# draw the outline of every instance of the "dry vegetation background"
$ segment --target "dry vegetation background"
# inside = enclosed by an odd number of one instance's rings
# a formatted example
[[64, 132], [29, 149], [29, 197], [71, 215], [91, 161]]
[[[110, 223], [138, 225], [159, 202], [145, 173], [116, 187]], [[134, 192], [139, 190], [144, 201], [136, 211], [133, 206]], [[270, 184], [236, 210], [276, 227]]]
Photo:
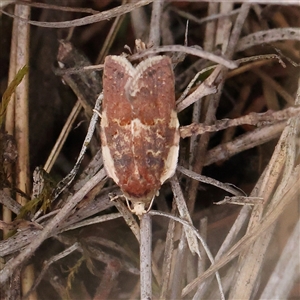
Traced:
[[[143, 295], [158, 299], [300, 299], [300, 249], [299, 200], [300, 190], [299, 147], [300, 83], [299, 79], [300, 11], [297, 1], [282, 1], [284, 5], [269, 1], [222, 2], [184, 1], [126, 1], [98, 0], [91, 1], [71, 0], [15, 3], [1, 0], [0, 33], [0, 91], [3, 96], [9, 82], [22, 77], [16, 73], [26, 64], [29, 70], [13, 94], [5, 112], [0, 110], [0, 190], [2, 239], [0, 243], [1, 269], [1, 299], [19, 299], [27, 295], [28, 299], [139, 299], [141, 287]], [[197, 254], [192, 255], [182, 225], [165, 217], [152, 215], [152, 287], [141, 286], [139, 260], [139, 220], [129, 212], [122, 200], [109, 202], [109, 193], [121, 194], [113, 182], [106, 179], [102, 163], [98, 124], [74, 182], [53, 201], [55, 185], [72, 170], [84, 141], [97, 97], [101, 90], [102, 64], [106, 55], [127, 53], [134, 64], [138, 61], [134, 43], [137, 38], [145, 42], [148, 48], [172, 56], [177, 100], [198, 71], [204, 70], [183, 100], [177, 105], [182, 137], [180, 144], [179, 168], [175, 177], [164, 185], [151, 210], [163, 211], [190, 221], [185, 212], [178, 212], [173, 200], [175, 194], [177, 206], [185, 199], [193, 223], [208, 246], [214, 260], [213, 264], [199, 242], [201, 260]], [[42, 166], [48, 174], [32, 179], [36, 166]], [[215, 205], [227, 196], [241, 203]], [[39, 22], [31, 25], [11, 15]], [[220, 279], [223, 295], [217, 284], [216, 270]], [[98, 64], [96, 71], [83, 68]], [[215, 123], [223, 119], [234, 119], [231, 124], [227, 121]], [[6, 100], [2, 96], [2, 110]]]

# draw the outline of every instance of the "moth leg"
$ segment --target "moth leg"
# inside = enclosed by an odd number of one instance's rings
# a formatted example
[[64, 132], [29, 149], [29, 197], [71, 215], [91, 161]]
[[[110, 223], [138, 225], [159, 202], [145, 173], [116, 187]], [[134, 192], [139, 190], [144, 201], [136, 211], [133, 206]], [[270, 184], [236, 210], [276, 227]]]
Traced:
[[134, 209], [131, 208], [131, 205], [127, 197], [125, 197], [126, 203], [129, 210], [133, 213], [134, 213]]
[[101, 119], [102, 117], [102, 116], [100, 112], [98, 110], [94, 109], [93, 108], [93, 112], [97, 114]]
[[108, 194], [108, 195], [110, 199], [110, 201], [114, 201], [118, 199], [119, 198], [124, 197], [125, 199], [127, 198], [123, 195], [118, 195], [111, 193]]
[[[151, 210], [155, 197], [154, 195], [151, 201], [147, 210], [146, 209], [146, 213], [147, 213]], [[159, 192], [157, 192], [156, 196], [158, 196]]]

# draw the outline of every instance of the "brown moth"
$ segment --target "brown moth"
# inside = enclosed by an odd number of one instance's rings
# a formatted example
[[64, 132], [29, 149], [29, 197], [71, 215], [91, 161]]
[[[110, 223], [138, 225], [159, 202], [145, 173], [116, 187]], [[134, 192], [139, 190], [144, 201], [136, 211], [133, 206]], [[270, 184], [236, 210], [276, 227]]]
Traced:
[[163, 183], [174, 174], [177, 165], [179, 145], [179, 124], [175, 107], [174, 76], [170, 58], [166, 56], [157, 56], [146, 59], [134, 68], [126, 58], [119, 56], [107, 56], [104, 63], [103, 84], [103, 92], [104, 96], [102, 106], [101, 133], [102, 151], [105, 169], [107, 173], [121, 189], [127, 201], [131, 201], [132, 209], [128, 203], [129, 209], [137, 215], [141, 215], [147, 212], [151, 207], [152, 201]]

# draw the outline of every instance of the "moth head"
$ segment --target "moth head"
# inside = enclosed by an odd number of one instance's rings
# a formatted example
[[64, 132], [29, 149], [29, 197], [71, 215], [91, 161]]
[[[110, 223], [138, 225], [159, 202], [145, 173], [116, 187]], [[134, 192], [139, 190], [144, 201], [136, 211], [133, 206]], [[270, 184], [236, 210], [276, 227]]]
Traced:
[[151, 208], [155, 197], [154, 195], [150, 201], [147, 199], [131, 199], [125, 196], [126, 201], [128, 208], [132, 213], [136, 214], [139, 218], [143, 215], [150, 211]]

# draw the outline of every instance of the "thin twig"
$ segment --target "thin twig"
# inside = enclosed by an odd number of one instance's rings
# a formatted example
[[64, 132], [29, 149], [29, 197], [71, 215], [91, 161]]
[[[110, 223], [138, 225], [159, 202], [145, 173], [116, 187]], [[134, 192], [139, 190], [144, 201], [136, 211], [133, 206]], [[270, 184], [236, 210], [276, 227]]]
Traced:
[[[251, 47], [258, 45], [260, 45], [277, 41], [288, 40], [295, 40], [300, 41], [300, 29], [298, 28], [275, 28], [277, 29], [272, 29], [263, 31], [259, 31], [255, 33], [249, 35], [240, 39], [238, 43], [236, 51], [243, 51]], [[280, 4], [283, 4], [282, 0]]]
[[132, 60], [140, 59], [151, 54], [156, 54], [162, 52], [181, 52], [192, 55], [204, 58], [205, 59], [215, 62], [226, 67], [230, 69], [233, 69], [237, 67], [236, 63], [220, 56], [218, 56], [212, 53], [208, 52], [205, 51], [195, 47], [188, 47], [180, 45], [168, 45], [166, 46], [154, 47], [146, 50], [142, 52], [137, 53], [131, 56], [129, 59]]
[[[154, 215], [167, 217], [173, 220], [178, 222], [191, 230], [199, 240], [201, 243], [211, 263], [214, 264], [214, 259], [212, 254], [210, 251], [208, 246], [205, 241], [194, 226], [188, 221], [184, 220], [181, 218], [174, 216], [170, 214], [156, 211], [151, 211], [147, 214], [152, 215]], [[222, 287], [219, 273], [217, 272], [215, 273], [216, 277], [219, 284], [220, 291], [221, 295], [221, 299], [225, 299], [224, 295], [222, 291]]]
[[139, 7], [147, 5], [154, 0], [141, 0], [131, 4], [127, 4], [119, 6], [115, 8], [89, 16], [73, 20], [68, 21], [56, 22], [43, 22], [33, 21], [27, 20], [23, 18], [20, 18], [5, 11], [1, 9], [0, 11], [4, 14], [9, 16], [13, 18], [17, 18], [29, 24], [34, 25], [41, 27], [52, 28], [67, 28], [86, 25], [110, 19], [127, 13]]
[[3, 283], [7, 281], [11, 275], [24, 261], [30, 257], [41, 244], [42, 242], [50, 236], [52, 231], [60, 224], [68, 214], [83, 198], [91, 189], [95, 186], [107, 175], [103, 168], [98, 174], [97, 174], [76, 193], [66, 204], [59, 212], [45, 227], [40, 233], [37, 238], [33, 240], [31, 244], [26, 247], [14, 260], [8, 262], [5, 266], [0, 272], [0, 283]]
[[[104, 42], [101, 50], [96, 60], [96, 64], [102, 63], [104, 61], [105, 57], [109, 51], [117, 35], [118, 34], [125, 17], [125, 15], [120, 15], [118, 16], [117, 16], [112, 25], [106, 37], [105, 42]], [[126, 0], [122, 0], [122, 4], [123, 6], [126, 1]]]
[[96, 14], [100, 12], [99, 11], [88, 8], [84, 8], [70, 7], [56, 5], [50, 4], [40, 3], [34, 2], [36, 3], [32, 3], [25, 1], [21, 1], [17, 0], [16, 3], [16, 4], [20, 4], [25, 5], [32, 7], [42, 8], [46, 9], [63, 11], [76, 12], [92, 14]]
[[140, 219], [140, 270], [141, 274], [140, 279], [141, 299], [152, 299], [152, 274], [151, 270], [152, 240], [152, 228], [151, 224], [152, 224], [151, 216], [148, 214], [143, 214]]
[[248, 248], [250, 244], [262, 234], [276, 221], [278, 217], [288, 205], [293, 201], [299, 197], [300, 175], [300, 167], [298, 166], [293, 173], [290, 181], [288, 185], [285, 190], [285, 194], [276, 208], [262, 221], [260, 225], [252, 231], [247, 234], [241, 239], [228, 251], [225, 254], [200, 276], [186, 286], [183, 290], [182, 297], [186, 295], [200, 284], [204, 280], [213, 274], [214, 272], [222, 267], [238, 255], [242, 251]]
[[193, 15], [192, 14], [179, 9], [175, 7], [171, 7], [170, 9], [175, 12], [179, 15], [189, 20], [198, 24], [203, 24], [203, 23], [212, 21], [224, 18], [229, 18], [227, 17], [233, 16], [239, 13], [240, 9], [239, 8], [226, 13], [212, 14], [211, 16], [208, 12], [208, 16], [203, 18], [198, 18]]
[[282, 122], [276, 123], [272, 125], [256, 129], [251, 132], [243, 134], [232, 141], [219, 145], [212, 149], [207, 152], [205, 159], [205, 166], [209, 165], [215, 162], [228, 159], [234, 155], [243, 151], [250, 149], [267, 142], [279, 136], [286, 125], [286, 122]]
[[43, 169], [49, 174], [51, 170], [69, 134], [72, 129], [73, 124], [75, 121], [79, 113], [82, 108], [81, 102], [78, 100], [74, 106], [67, 120], [64, 125], [58, 138], [54, 146], [51, 151], [51, 152], [45, 164]]
[[24, 299], [27, 299], [31, 292], [35, 290], [40, 283], [44, 276], [47, 271], [52, 264], [61, 259], [67, 256], [78, 249], [80, 247], [79, 243], [76, 242], [71, 246], [58, 254], [52, 257], [47, 261], [45, 261], [42, 269], [35, 281], [33, 285], [30, 290], [24, 297]]
[[300, 219], [299, 219], [293, 230], [289, 238], [287, 243], [284, 248], [275, 268], [270, 277], [267, 284], [264, 289], [263, 293], [260, 295], [260, 299], [283, 299], [290, 294], [291, 289], [296, 281], [299, 279], [299, 271], [300, 265], [299, 254], [297, 250], [294, 250], [299, 248], [300, 232]]
[[0, 203], [4, 205], [4, 207], [5, 207], [16, 214], [19, 214], [20, 210], [21, 210], [22, 206], [8, 195], [7, 195], [5, 191], [0, 190]]
[[263, 113], [251, 113], [245, 116], [240, 117], [235, 119], [225, 119], [216, 121], [214, 125], [197, 124], [193, 123], [189, 125], [180, 128], [180, 134], [182, 138], [185, 138], [194, 135], [202, 134], [206, 132], [215, 132], [226, 129], [230, 127], [244, 125], [246, 124], [259, 126], [272, 125], [269, 123], [284, 121], [291, 117], [298, 116], [300, 115], [300, 106], [293, 106], [282, 110], [274, 112], [270, 111]]
[[[171, 184], [173, 193], [177, 208], [179, 212], [181, 218], [192, 224], [192, 220], [187, 207], [181, 188], [178, 179], [176, 175], [174, 175], [171, 179]], [[191, 230], [185, 228], [185, 232], [190, 251], [193, 253], [191, 254], [197, 254], [200, 258], [200, 252], [198, 244], [195, 237], [194, 233], [190, 231]]]
[[160, 43], [160, 27], [162, 15], [162, 11], [164, 2], [164, 0], [157, 0], [155, 1], [154, 1], [152, 9], [150, 27], [149, 40], [149, 44], [157, 47]]
[[178, 165], [177, 170], [195, 180], [208, 184], [213, 185], [230, 193], [237, 196], [243, 195], [243, 194], [239, 189], [234, 187], [232, 184], [224, 183], [221, 182], [212, 178], [198, 174], [181, 166], [179, 166]]
[[54, 199], [56, 199], [63, 191], [66, 188], [71, 184], [77, 173], [79, 169], [81, 163], [84, 157], [84, 155], [91, 140], [94, 133], [94, 132], [98, 119], [99, 116], [97, 112], [99, 112], [101, 106], [101, 102], [103, 98], [103, 94], [101, 93], [97, 99], [96, 102], [94, 109], [95, 111], [91, 119], [88, 130], [87, 134], [84, 141], [80, 152], [76, 162], [73, 168], [70, 172], [64, 179], [59, 182], [55, 190], [54, 195]]

